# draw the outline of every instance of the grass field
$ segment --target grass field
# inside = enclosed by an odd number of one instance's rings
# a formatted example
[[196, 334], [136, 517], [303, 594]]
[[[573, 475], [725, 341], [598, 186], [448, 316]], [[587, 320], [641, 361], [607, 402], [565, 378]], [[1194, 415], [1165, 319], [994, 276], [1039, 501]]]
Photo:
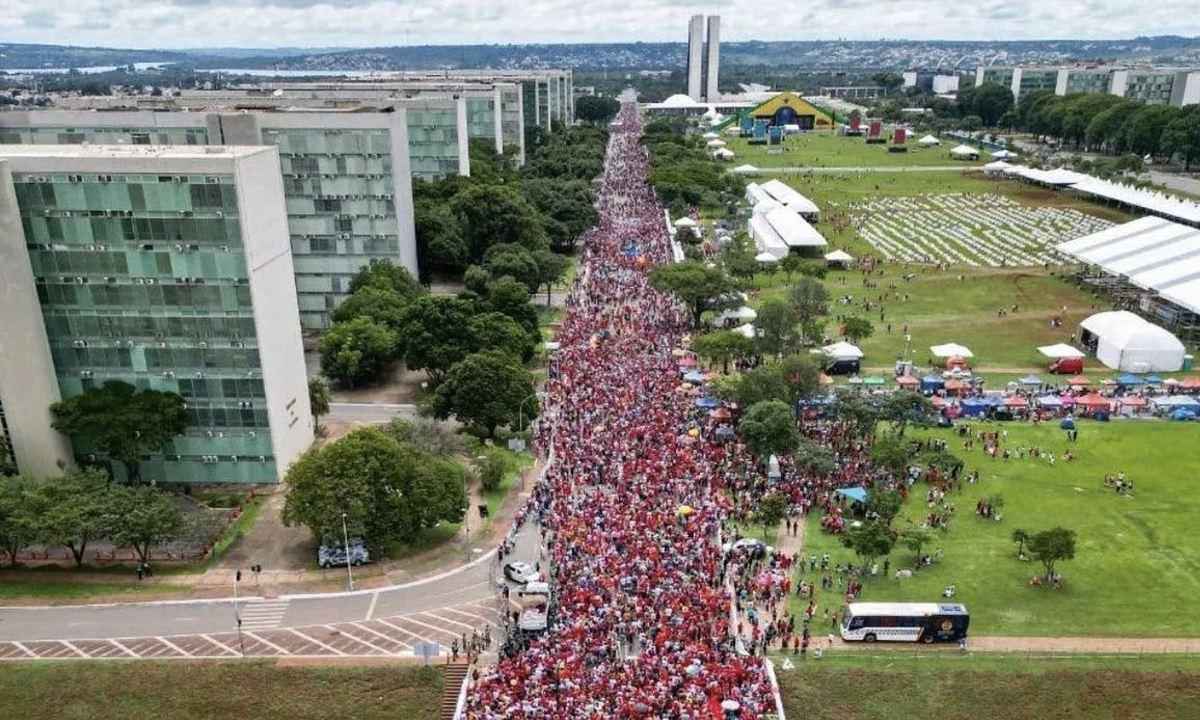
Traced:
[[971, 656], [926, 656], [919, 659], [837, 656], [797, 664], [797, 669], [778, 673], [787, 715], [812, 720], [908, 720], [920, 718], [943, 720], [1028, 720], [1050, 718], [1065, 720], [1149, 720], [1194, 718], [1200, 698], [1200, 663], [1193, 658], [1027, 658]]
[[416, 667], [326, 668], [277, 667], [269, 662], [208, 663], [142, 662], [6, 664], [0, 675], [0, 708], [6, 718], [53, 718], [63, 720], [207, 720], [214, 718], [254, 718], [258, 720], [325, 720], [332, 718], [364, 720], [437, 717], [444, 676], [439, 669]]
[[734, 163], [746, 163], [764, 168], [783, 167], [869, 167], [962, 165], [968, 167], [982, 164], [986, 159], [976, 162], [954, 160], [949, 155], [949, 149], [958, 143], [944, 142], [942, 146], [926, 149], [910, 144], [908, 152], [898, 153], [889, 152], [886, 144], [866, 144], [862, 137], [845, 137], [826, 132], [814, 132], [788, 137], [781, 146], [751, 145], [746, 139], [723, 137], [729, 150], [735, 153]]
[[[1053, 452], [1059, 461], [1052, 467], [1046, 460], [991, 460], [977, 448], [967, 452], [953, 431], [923, 431], [946, 438], [950, 450], [980, 472], [981, 482], [951, 497], [956, 513], [948, 532], [937, 534], [933, 549], [944, 548], [944, 561], [905, 580], [878, 577], [867, 580], [863, 600], [936, 601], [945, 586], [953, 584], [972, 614], [971, 633], [985, 635], [1191, 637], [1200, 633], [1189, 609], [1200, 592], [1200, 537], [1195, 534], [1195, 508], [1200, 502], [1200, 452], [1200, 425], [1137, 421], [1106, 423], [1081, 422], [1075, 462], [1061, 460], [1069, 445], [1055, 425], [993, 424], [989, 427], [1008, 431], [1007, 448], [1035, 447]], [[1040, 572], [1040, 564], [1018, 560], [1010, 535], [1016, 527], [1034, 532], [1060, 525], [1077, 531], [1077, 557], [1058, 566], [1067, 581], [1061, 590], [1027, 587], [1029, 579]], [[834, 563], [855, 561], [852, 553], [820, 529], [819, 516], [814, 513], [807, 526], [806, 553], [829, 553]], [[918, 483], [893, 526], [901, 529], [926, 517], [925, 485]], [[973, 513], [978, 498], [999, 494], [1004, 500], [1003, 521], [983, 520]], [[1104, 473], [1126, 472], [1137, 488], [1132, 497], [1120, 496], [1102, 486]], [[890, 557], [891, 570], [912, 566], [911, 551], [898, 547]], [[819, 613], [841, 607], [838, 593], [818, 593]], [[818, 622], [818, 633], [829, 631]]]

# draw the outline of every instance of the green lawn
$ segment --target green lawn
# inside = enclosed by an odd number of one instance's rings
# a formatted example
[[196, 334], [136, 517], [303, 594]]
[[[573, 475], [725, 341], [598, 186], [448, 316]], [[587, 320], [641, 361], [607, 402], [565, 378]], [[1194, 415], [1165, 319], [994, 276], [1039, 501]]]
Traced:
[[958, 143], [946, 142], [940, 147], [926, 149], [910, 144], [908, 152], [898, 153], [889, 152], [886, 144], [867, 144], [862, 137], [846, 137], [827, 132], [813, 132], [788, 137], [781, 146], [751, 145], [747, 139], [723, 136], [729, 150], [735, 153], [734, 164], [747, 163], [761, 168], [782, 167], [871, 167], [960, 165], [968, 167], [982, 164], [987, 159], [976, 162], [954, 160], [949, 155], [949, 149]]
[[925, 655], [919, 659], [891, 657], [866, 659], [843, 655], [798, 663], [795, 670], [778, 672], [787, 716], [816, 720], [906, 720], [925, 717], [940, 720], [1031, 720], [1038, 717], [1066, 720], [1148, 720], [1194, 718], [1200, 698], [1200, 664], [1193, 659], [1144, 657], [1135, 659], [963, 656]]
[[[1200, 425], [1158, 422], [1081, 423], [1075, 462], [1061, 461], [1068, 444], [1056, 425], [994, 424], [1008, 432], [1007, 448], [1036, 447], [1053, 452], [1059, 460], [1053, 467], [1044, 460], [992, 460], [977, 449], [967, 452], [953, 431], [927, 430], [948, 440], [950, 450], [980, 471], [981, 482], [952, 497], [957, 512], [948, 532], [938, 535], [933, 548], [944, 548], [944, 562], [902, 580], [880, 577], [868, 580], [863, 600], [937, 601], [944, 587], [953, 583], [972, 614], [972, 633], [982, 635], [1195, 637], [1200, 632], [1190, 611], [1200, 590], [1200, 537], [1195, 532], [1195, 509], [1200, 503], [1200, 452]], [[1018, 527], [1033, 532], [1059, 525], [1078, 531], [1077, 558], [1059, 566], [1067, 582], [1062, 590], [1026, 587], [1029, 579], [1040, 571], [1040, 564], [1018, 561], [1010, 535]], [[815, 512], [808, 522], [806, 553], [830, 553], [835, 562], [853, 562], [853, 554], [820, 529], [819, 517]], [[919, 482], [894, 525], [899, 529], [926, 516], [925, 485]], [[982, 520], [973, 513], [978, 498], [998, 494], [1004, 498], [1003, 521]], [[1119, 496], [1102, 486], [1104, 473], [1126, 472], [1137, 488], [1134, 497]], [[890, 556], [892, 570], [912, 564], [911, 551], [900, 547]], [[841, 606], [837, 593], [819, 593], [820, 611]]]
[[145, 662], [132, 663], [99, 661], [79, 663], [7, 663], [0, 675], [0, 696], [5, 718], [55, 718], [59, 720], [208, 720], [214, 718], [254, 718], [258, 720], [326, 720], [331, 717], [364, 720], [437, 717], [444, 677], [437, 668], [410, 667], [330, 668], [275, 667], [271, 662], [242, 661], [223, 663]]

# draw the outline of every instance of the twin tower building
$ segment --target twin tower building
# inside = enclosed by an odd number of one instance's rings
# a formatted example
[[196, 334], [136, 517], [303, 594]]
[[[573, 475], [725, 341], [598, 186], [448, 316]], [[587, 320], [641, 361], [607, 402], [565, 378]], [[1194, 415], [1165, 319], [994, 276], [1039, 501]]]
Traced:
[[296, 84], [223, 91], [185, 91], [169, 97], [62, 98], [68, 109], [0, 113], [0, 439], [21, 474], [46, 478], [92, 456], [92, 449], [51, 429], [50, 404], [113, 380], [183, 396], [191, 419], [187, 432], [141, 463], [145, 480], [190, 483], [275, 483], [310, 445], [314, 429], [307, 388], [302, 332], [323, 330], [360, 269], [385, 259], [418, 273], [412, 194], [413, 181], [469, 172], [468, 143], [474, 139], [523, 162], [525, 129], [533, 124], [549, 132], [574, 120], [573, 90], [570, 71], [537, 71], [490, 76], [406, 78], [393, 82]]
[[689, 22], [687, 60], [687, 95], [696, 102], [714, 102], [719, 99], [718, 79], [719, 75], [720, 43], [720, 16], [712, 16], [694, 15]]

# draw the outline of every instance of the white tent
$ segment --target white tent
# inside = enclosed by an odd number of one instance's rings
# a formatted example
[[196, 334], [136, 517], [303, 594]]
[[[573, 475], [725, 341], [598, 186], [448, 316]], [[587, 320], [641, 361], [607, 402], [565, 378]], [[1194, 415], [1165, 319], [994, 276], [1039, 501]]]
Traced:
[[826, 356], [835, 361], [856, 360], [863, 358], [865, 354], [856, 346], [847, 342], [839, 342], [823, 347], [822, 350]]
[[1081, 323], [1083, 330], [1097, 338], [1097, 359], [1109, 368], [1127, 372], [1172, 372], [1181, 369], [1185, 353], [1185, 347], [1173, 334], [1133, 313], [1126, 311], [1111, 311], [1092, 315]]
[[954, 343], [948, 343], [929, 347], [931, 352], [936, 358], [959, 357], [968, 358], [973, 357], [973, 353], [965, 346]]
[[1012, 165], [1002, 160], [998, 160], [985, 164], [983, 167], [984, 173], [989, 176], [994, 175], [1003, 174], [1005, 170], [1012, 167]]
[[712, 154], [714, 158], [722, 160], [730, 160], [735, 157], [735, 153], [725, 148], [717, 148]]
[[779, 262], [780, 259], [768, 252], [762, 252], [755, 256], [755, 260], [761, 263], [768, 263], [773, 264]]
[[713, 325], [719, 325], [728, 320], [737, 320], [745, 322], [752, 321], [757, 318], [757, 314], [754, 309], [744, 305], [735, 309], [726, 309], [713, 318]]
[[1017, 157], [1017, 153], [1007, 150], [998, 150], [990, 153], [992, 157], [998, 160], [1006, 160]]
[[707, 142], [707, 147], [714, 148], [725, 147], [726, 145], [725, 141], [718, 139], [714, 139]]
[[698, 223], [689, 217], [685, 217], [678, 218], [674, 223], [675, 227], [695, 227]]
[[978, 149], [964, 145], [960, 145], [950, 150], [950, 155], [956, 159], [978, 159], [980, 154]]
[[704, 133], [702, 137], [706, 140], [718, 139], [720, 137], [718, 133], [712, 131]]
[[926, 136], [917, 141], [918, 145], [926, 147], [930, 147], [940, 145], [940, 140], [932, 135], [926, 135]]
[[736, 167], [731, 171], [740, 174], [754, 174], [759, 172], [759, 169], [755, 166], [748, 164], [744, 164]]
[[1085, 353], [1067, 344], [1060, 343], [1054, 345], [1038, 347], [1039, 352], [1045, 356], [1053, 359], [1066, 358], [1080, 358], [1085, 357]]
[[825, 260], [830, 263], [850, 263], [854, 261], [853, 257], [844, 251], [839, 249], [824, 255]]
[[746, 323], [736, 328], [735, 331], [750, 339], [754, 339], [757, 335], [756, 331], [753, 325], [749, 323]]

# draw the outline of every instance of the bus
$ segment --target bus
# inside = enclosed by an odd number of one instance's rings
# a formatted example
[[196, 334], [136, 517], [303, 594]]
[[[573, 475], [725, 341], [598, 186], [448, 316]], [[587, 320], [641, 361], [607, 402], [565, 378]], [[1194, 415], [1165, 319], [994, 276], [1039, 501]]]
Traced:
[[865, 603], [849, 603], [842, 622], [841, 634], [842, 640], [868, 642], [885, 641], [933, 643], [958, 641], [966, 638], [969, 622], [969, 614], [965, 606], [960, 604], [926, 603]]

